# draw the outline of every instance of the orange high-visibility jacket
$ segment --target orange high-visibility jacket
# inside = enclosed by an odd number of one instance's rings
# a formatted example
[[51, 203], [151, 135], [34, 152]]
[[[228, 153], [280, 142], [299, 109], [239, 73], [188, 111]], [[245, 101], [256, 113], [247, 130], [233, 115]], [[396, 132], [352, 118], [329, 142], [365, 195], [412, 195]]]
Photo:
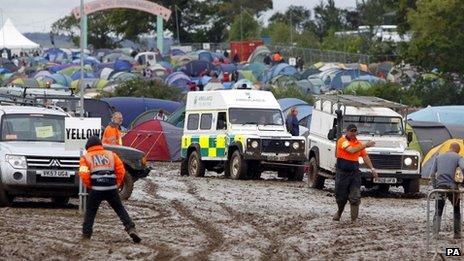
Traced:
[[106, 128], [103, 135], [102, 142], [103, 144], [114, 145], [122, 145], [121, 130], [120, 132], [119, 128], [111, 124], [109, 124]]
[[[114, 172], [116, 179], [116, 186], [119, 187], [122, 185], [124, 178], [125, 174], [125, 170], [124, 165], [122, 161], [116, 153], [112, 152], [104, 149], [101, 145], [96, 145], [98, 146], [93, 146], [87, 149], [87, 154], [81, 157], [80, 160], [79, 176], [80, 176], [84, 184], [88, 188], [92, 188], [92, 173], [95, 173], [95, 170], [100, 169], [109, 169], [113, 168], [112, 172]], [[95, 156], [106, 156], [109, 162], [100, 162], [102, 163], [94, 162], [89, 162], [88, 158], [89, 160]]]
[[345, 136], [341, 136], [337, 142], [337, 150], [336, 157], [339, 158], [344, 159], [349, 161], [358, 162], [359, 158], [359, 157], [363, 157], [367, 155], [367, 153], [365, 149], [362, 150], [355, 153], [349, 153], [346, 149], [351, 146], [351, 147], [355, 147], [360, 146], [361, 142], [355, 138], [355, 139], [348, 140]]

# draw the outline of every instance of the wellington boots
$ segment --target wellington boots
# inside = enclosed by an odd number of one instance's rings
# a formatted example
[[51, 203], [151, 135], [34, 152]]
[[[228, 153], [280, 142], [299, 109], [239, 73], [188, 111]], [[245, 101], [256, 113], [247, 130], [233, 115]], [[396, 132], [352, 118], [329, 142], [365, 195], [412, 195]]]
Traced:
[[359, 209], [359, 205], [350, 205], [350, 209], [351, 219], [352, 222], [356, 222], [356, 221], [358, 217]]
[[338, 210], [333, 217], [334, 222], [335, 221], [339, 221], [344, 210], [345, 204], [338, 203], [337, 206], [338, 204]]

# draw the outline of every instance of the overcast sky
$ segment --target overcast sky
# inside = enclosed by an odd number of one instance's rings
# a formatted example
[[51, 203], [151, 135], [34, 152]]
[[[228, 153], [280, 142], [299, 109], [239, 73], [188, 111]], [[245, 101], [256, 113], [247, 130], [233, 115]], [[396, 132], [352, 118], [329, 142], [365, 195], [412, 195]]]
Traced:
[[[14, 25], [22, 32], [49, 32], [52, 23], [62, 17], [70, 13], [72, 9], [80, 4], [80, 0], [0, 0], [0, 14], [2, 18], [0, 22], [4, 21], [8, 16], [12, 20]], [[284, 11], [289, 5], [302, 5], [311, 9], [321, 1], [319, 0], [273, 0], [275, 9], [264, 16], [269, 17], [273, 12], [280, 11]], [[336, 5], [343, 8], [355, 6], [357, 0], [335, 0]], [[85, 0], [87, 3], [89, 0]]]

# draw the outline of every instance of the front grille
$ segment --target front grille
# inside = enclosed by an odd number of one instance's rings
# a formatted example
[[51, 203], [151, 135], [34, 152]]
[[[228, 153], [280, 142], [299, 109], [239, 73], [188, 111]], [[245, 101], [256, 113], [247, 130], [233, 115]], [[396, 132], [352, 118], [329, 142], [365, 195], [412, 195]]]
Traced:
[[387, 155], [369, 154], [369, 158], [370, 158], [373, 165], [376, 169], [397, 170], [401, 170], [402, 168], [402, 156], [400, 155]]
[[27, 165], [28, 169], [40, 169], [63, 170], [75, 170], [79, 168], [79, 157], [58, 157], [36, 156], [26, 156]]
[[261, 151], [265, 153], [290, 153], [291, 151], [291, 141], [287, 141], [290, 142], [290, 146], [288, 147], [285, 146], [285, 140], [278, 140], [264, 139], [262, 140], [261, 141], [262, 149]]

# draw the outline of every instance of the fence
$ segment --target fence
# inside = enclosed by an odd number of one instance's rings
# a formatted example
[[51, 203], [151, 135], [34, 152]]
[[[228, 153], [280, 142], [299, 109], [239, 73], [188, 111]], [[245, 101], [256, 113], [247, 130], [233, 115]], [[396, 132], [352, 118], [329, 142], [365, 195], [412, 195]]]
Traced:
[[[428, 253], [434, 254], [432, 260], [438, 257], [444, 260], [445, 248], [459, 247], [462, 251], [463, 247], [463, 240], [459, 239], [460, 242], [458, 246], [454, 245], [451, 245], [449, 241], [446, 241], [443, 243], [448, 245], [440, 245], [444, 242], [439, 242], [440, 236], [439, 232], [435, 237], [434, 232], [433, 222], [431, 222], [431, 216], [434, 216], [438, 209], [438, 198], [443, 197], [445, 201], [445, 206], [443, 210], [443, 214], [441, 218], [442, 221], [446, 221], [446, 205], [451, 205], [447, 197], [445, 193], [453, 193], [451, 198], [454, 203], [455, 197], [461, 197], [461, 194], [464, 194], [464, 190], [437, 189], [434, 189], [428, 193], [427, 200], [427, 206], [426, 237], [426, 248]], [[435, 208], [431, 211], [431, 201], [435, 199]], [[431, 240], [432, 236], [434, 239], [434, 245], [431, 249]], [[441, 227], [444, 228], [448, 228], [441, 223]], [[463, 213], [460, 208], [460, 210], [461, 214]], [[461, 218], [462, 220], [462, 214]]]

